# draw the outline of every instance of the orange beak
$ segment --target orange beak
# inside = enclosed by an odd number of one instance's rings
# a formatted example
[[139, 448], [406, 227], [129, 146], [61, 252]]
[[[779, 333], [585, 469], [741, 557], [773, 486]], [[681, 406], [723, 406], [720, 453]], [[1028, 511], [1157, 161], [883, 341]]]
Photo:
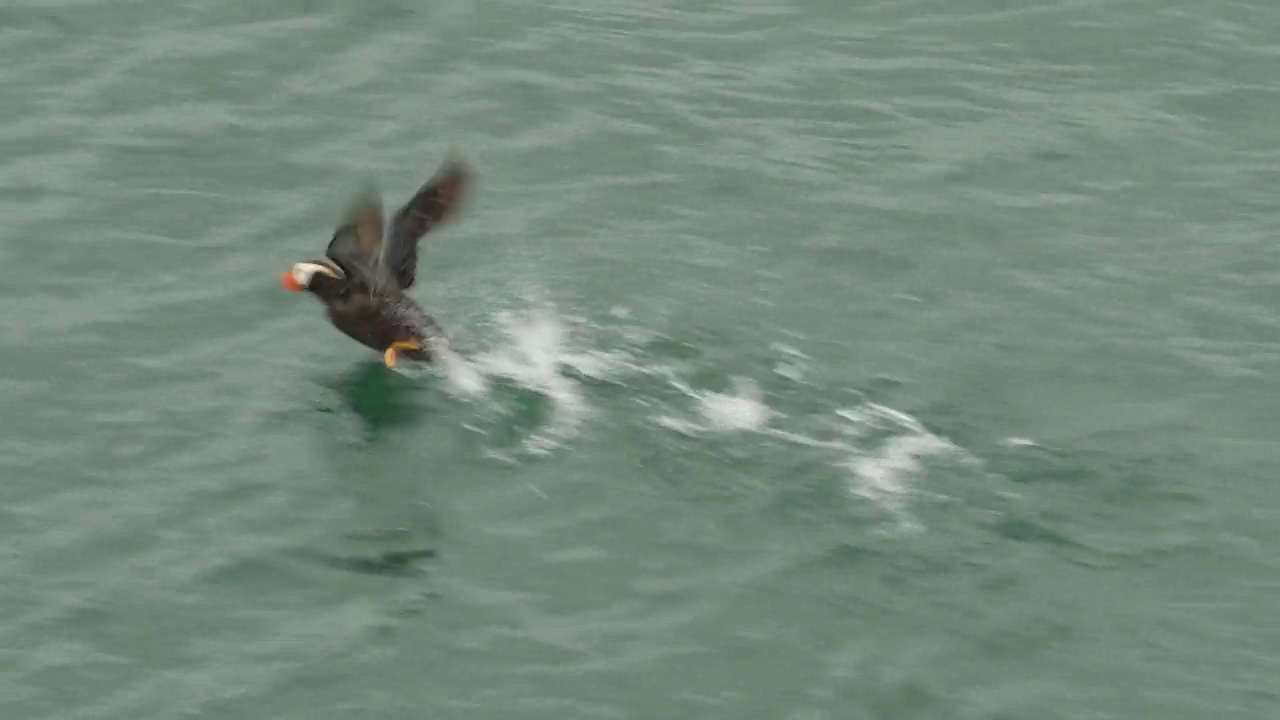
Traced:
[[280, 279], [280, 285], [285, 289], [294, 292], [300, 292], [305, 289], [294, 280], [292, 272], [286, 271], [281, 274]]

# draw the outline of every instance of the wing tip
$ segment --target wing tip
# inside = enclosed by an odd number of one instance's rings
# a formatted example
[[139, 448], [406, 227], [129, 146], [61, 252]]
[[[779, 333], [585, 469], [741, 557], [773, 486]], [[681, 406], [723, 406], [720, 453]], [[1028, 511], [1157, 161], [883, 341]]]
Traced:
[[451, 145], [433, 176], [421, 187], [411, 205], [429, 198], [434, 210], [431, 214], [435, 223], [446, 222], [458, 214], [473, 181], [474, 172], [457, 145]]
[[342, 211], [340, 222], [344, 224], [354, 222], [368, 214], [375, 213], [381, 214], [383, 204], [380, 189], [374, 181], [367, 179], [358, 184], [350, 196], [346, 205]]
[[443, 182], [466, 184], [471, 180], [473, 172], [463, 153], [457, 145], [451, 145], [445, 155], [436, 173], [436, 180]]

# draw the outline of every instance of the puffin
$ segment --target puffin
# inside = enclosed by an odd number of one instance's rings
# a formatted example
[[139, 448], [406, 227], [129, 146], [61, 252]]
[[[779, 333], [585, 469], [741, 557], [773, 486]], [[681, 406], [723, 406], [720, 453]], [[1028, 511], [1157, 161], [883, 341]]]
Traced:
[[436, 355], [433, 349], [446, 343], [444, 334], [433, 318], [405, 293], [415, 284], [420, 241], [434, 229], [457, 216], [471, 179], [470, 169], [456, 153], [452, 153], [406, 203], [397, 209], [386, 227], [381, 199], [376, 189], [368, 185], [355, 193], [342, 216], [321, 259], [298, 262], [280, 276], [280, 286], [289, 291], [310, 293], [322, 303], [331, 324], [352, 339], [382, 353], [386, 368], [396, 368], [398, 358], [430, 363]]

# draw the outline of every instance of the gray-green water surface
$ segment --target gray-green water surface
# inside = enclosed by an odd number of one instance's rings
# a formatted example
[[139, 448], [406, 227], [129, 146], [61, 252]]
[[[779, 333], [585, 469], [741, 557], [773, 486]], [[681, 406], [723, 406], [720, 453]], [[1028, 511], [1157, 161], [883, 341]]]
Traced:
[[[746, 720], [1280, 718], [1279, 314], [1280, 6], [1260, 0], [801, 2], [797, 0], [487, 1], [9, 0], [0, 9], [0, 712], [4, 720], [412, 718]], [[475, 166], [476, 190], [461, 219], [430, 237], [414, 296], [445, 326], [461, 356], [448, 364], [393, 373], [325, 322], [318, 302], [279, 289], [279, 272], [320, 254], [350, 193], [370, 179], [396, 204], [431, 174], [452, 145]]]

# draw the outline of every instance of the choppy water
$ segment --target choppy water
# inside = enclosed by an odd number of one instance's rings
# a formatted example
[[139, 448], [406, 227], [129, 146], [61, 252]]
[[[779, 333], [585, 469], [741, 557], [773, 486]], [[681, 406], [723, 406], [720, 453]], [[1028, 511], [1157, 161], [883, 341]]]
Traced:
[[[1280, 555], [1277, 417], [1280, 133], [1280, 6], [1262, 2], [641, 2], [518, 3], [8, 0], [0, 15], [0, 718], [121, 718], [996, 718], [1276, 718], [1280, 712]], [[474, 164], [478, 185], [464, 217], [431, 239], [415, 295], [446, 327], [460, 355], [439, 366], [394, 374], [326, 324], [316, 303], [279, 290], [274, 279], [292, 262], [318, 256], [349, 193], [370, 178], [399, 203], [453, 146]]]

